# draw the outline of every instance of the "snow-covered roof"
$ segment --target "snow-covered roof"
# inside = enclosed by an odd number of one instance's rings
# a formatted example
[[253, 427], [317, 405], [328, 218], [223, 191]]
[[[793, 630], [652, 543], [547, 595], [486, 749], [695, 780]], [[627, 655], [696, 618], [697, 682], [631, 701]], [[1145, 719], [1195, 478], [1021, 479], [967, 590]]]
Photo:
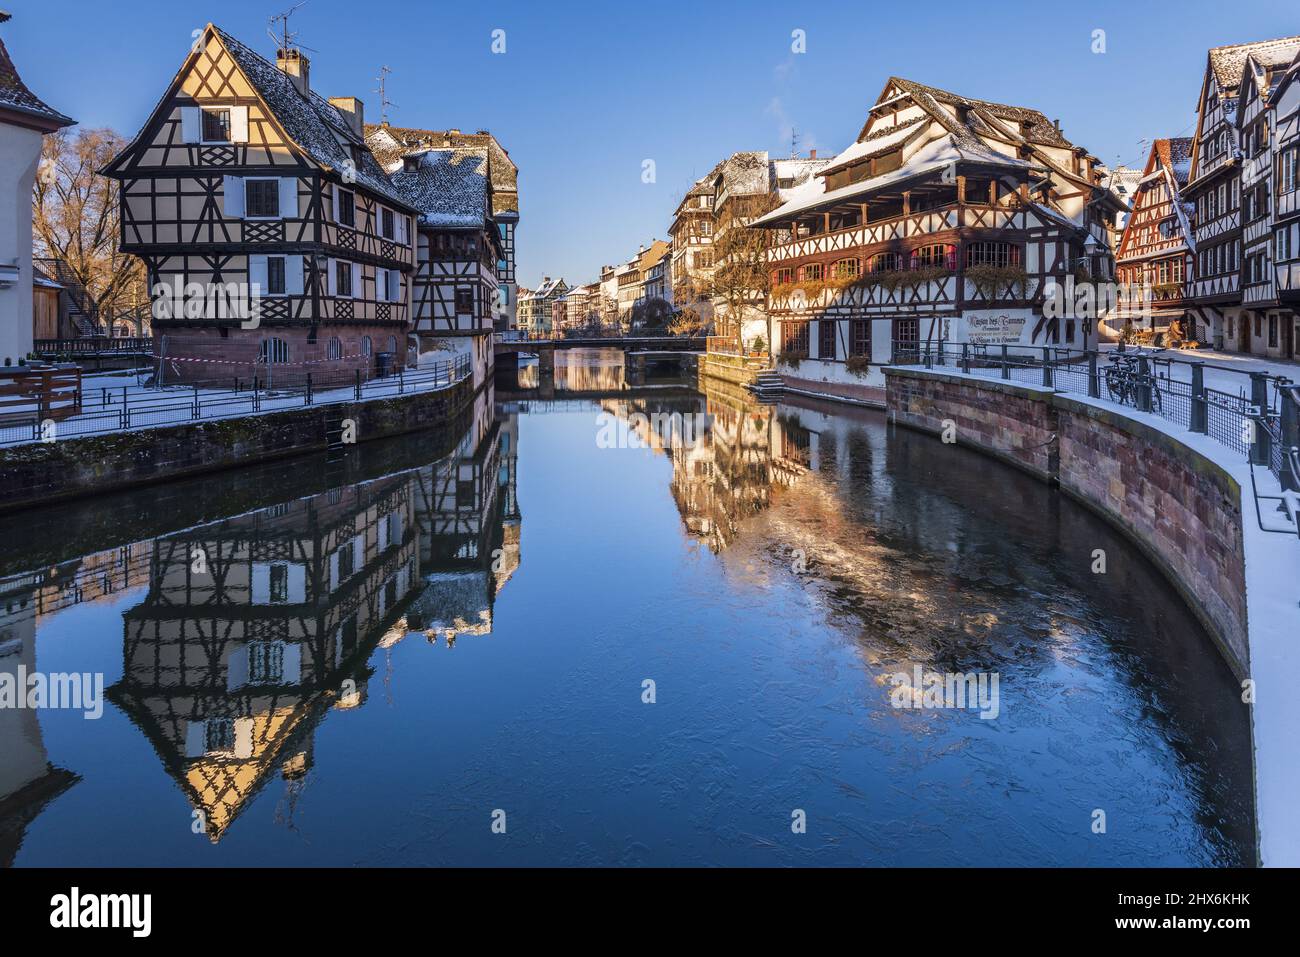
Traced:
[[392, 181], [407, 203], [418, 210], [420, 224], [437, 227], [482, 228], [489, 217], [488, 152], [485, 148], [466, 149], [428, 149], [408, 155], [402, 162], [415, 168], [392, 174]]
[[455, 129], [435, 130], [367, 124], [365, 128], [366, 141], [382, 166], [391, 172], [395, 169], [400, 169], [402, 156], [432, 148], [464, 148], [487, 149], [489, 157], [489, 173], [492, 189], [493, 214], [519, 213], [518, 197], [517, 168], [507, 152], [492, 134], [485, 130], [470, 134]]
[[1209, 64], [1221, 93], [1228, 94], [1236, 90], [1242, 79], [1248, 58], [1253, 58], [1259, 66], [1270, 69], [1275, 67], [1288, 65], [1300, 51], [1300, 35], [1213, 48], [1208, 53]]
[[[2, 39], [0, 39], [0, 111], [10, 111], [31, 118], [33, 125], [41, 129], [52, 130], [72, 125], [76, 122], [48, 105], [34, 94], [22, 81]], [[10, 15], [0, 10], [0, 24], [10, 19]]]
[[986, 149], [971, 149], [954, 145], [952, 135], [946, 134], [923, 146], [901, 168], [832, 190], [827, 191], [825, 177], [818, 176], [792, 191], [784, 203], [775, 210], [754, 220], [755, 226], [780, 222], [812, 209], [872, 193], [891, 186], [944, 169], [954, 162], [975, 162], [1023, 170], [1039, 168], [1026, 161], [994, 153]]
[[[895, 88], [909, 94], [914, 103], [951, 128], [960, 146], [975, 146], [978, 133], [993, 132], [996, 128], [982, 119], [980, 113], [1002, 124], [1014, 124], [1011, 130], [1029, 143], [1067, 148], [1074, 148], [1053, 122], [1038, 110], [966, 97], [952, 92], [895, 76], [889, 79], [885, 89]], [[966, 122], [960, 122], [960, 115], [963, 111], [972, 117]], [[864, 134], [870, 121], [863, 128]]]
[[273, 64], [232, 36], [215, 27], [216, 32], [250, 83], [257, 91], [289, 138], [317, 163], [337, 172], [355, 167], [355, 180], [357, 184], [401, 205], [406, 204], [362, 139], [353, 130], [347, 117], [324, 98], [312, 91], [305, 96], [298, 88], [293, 79]]
[[1175, 137], [1156, 140], [1153, 148], [1161, 165], [1168, 169], [1180, 187], [1186, 185], [1190, 173], [1192, 137]]

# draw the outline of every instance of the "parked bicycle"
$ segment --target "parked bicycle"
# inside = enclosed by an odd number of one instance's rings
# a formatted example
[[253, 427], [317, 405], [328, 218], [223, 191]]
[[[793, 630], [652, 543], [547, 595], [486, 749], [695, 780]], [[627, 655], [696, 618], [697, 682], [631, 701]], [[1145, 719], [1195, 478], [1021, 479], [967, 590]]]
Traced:
[[1139, 356], [1118, 353], [1108, 356], [1109, 365], [1102, 371], [1109, 397], [1114, 401], [1138, 407], [1140, 390], [1144, 388], [1150, 393], [1151, 411], [1161, 411], [1161, 393], [1155, 377], [1148, 372], [1143, 372]]

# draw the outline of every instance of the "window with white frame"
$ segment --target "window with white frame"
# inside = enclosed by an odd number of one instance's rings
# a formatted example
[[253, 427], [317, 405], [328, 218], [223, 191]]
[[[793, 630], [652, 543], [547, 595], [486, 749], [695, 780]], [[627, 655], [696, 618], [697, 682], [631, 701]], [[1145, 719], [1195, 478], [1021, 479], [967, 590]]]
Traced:
[[252, 219], [263, 218], [270, 219], [280, 217], [280, 180], [268, 178], [249, 178], [244, 181], [245, 189], [245, 217]]
[[201, 142], [218, 144], [231, 142], [231, 112], [229, 107], [202, 107], [200, 112], [201, 124]]

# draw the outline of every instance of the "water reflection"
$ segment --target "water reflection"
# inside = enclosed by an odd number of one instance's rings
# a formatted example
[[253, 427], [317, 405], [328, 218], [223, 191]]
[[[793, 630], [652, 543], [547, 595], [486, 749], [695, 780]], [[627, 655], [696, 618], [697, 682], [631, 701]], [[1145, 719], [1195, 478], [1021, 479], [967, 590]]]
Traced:
[[[220, 862], [273, 863], [271, 847], [304, 863], [1248, 863], [1253, 860], [1249, 727], [1230, 675], [1175, 594], [1120, 537], [1043, 486], [987, 460], [887, 426], [880, 416], [810, 403], [762, 405], [733, 385], [630, 387], [604, 358], [565, 384], [618, 395], [587, 402], [482, 395], [466, 420], [444, 434], [366, 446], [344, 462], [299, 461], [49, 512], [49, 536], [4, 556], [0, 672], [98, 665], [113, 676], [104, 726], [55, 713], [0, 710], [0, 855], [7, 864], [81, 861], [91, 840], [108, 863], [201, 861], [159, 783], [161, 766]], [[888, 676], [915, 666], [946, 672], [998, 672], [1006, 701], [996, 723], [963, 711], [919, 712], [890, 708]], [[493, 843], [472, 821], [502, 803], [547, 824], [520, 844]], [[603, 412], [628, 423], [645, 452], [597, 448], [594, 419]], [[699, 442], [669, 442], [646, 423], [695, 415], [708, 426]], [[815, 807], [821, 838], [789, 842], [789, 807]], [[637, 696], [647, 673], [668, 691], [667, 705], [644, 711]], [[1113, 574], [1091, 576], [1086, 557], [1105, 547]], [[521, 496], [530, 505], [530, 564], [523, 565]], [[1103, 839], [1087, 827], [1098, 806], [1117, 824]]]

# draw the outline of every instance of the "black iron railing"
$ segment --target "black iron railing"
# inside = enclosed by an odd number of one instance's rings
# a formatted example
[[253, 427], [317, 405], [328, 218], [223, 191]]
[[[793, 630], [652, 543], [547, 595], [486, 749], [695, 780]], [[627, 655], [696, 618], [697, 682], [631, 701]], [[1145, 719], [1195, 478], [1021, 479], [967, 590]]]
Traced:
[[[1286, 490], [1300, 490], [1300, 390], [1287, 378], [1260, 371], [1245, 371], [1197, 360], [1185, 360], [1142, 349], [1105, 351], [1014, 345], [989, 346], [977, 344], [894, 342], [893, 364], [948, 369], [1105, 399], [1162, 417], [1193, 432], [1204, 434], [1246, 457], [1252, 464], [1269, 468]], [[1216, 386], [1206, 386], [1206, 372], [1211, 373]]]

